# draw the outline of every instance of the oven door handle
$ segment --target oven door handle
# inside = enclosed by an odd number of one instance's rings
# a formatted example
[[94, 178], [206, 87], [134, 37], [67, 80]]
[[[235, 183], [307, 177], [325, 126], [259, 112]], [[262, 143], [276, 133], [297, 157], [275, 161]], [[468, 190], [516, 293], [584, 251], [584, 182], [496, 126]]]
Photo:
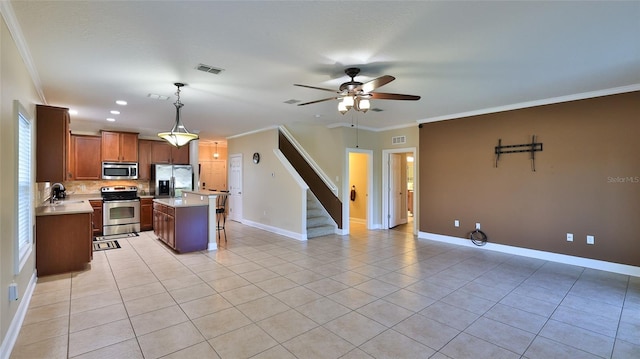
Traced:
[[111, 200], [103, 201], [104, 204], [113, 203], [125, 203], [136, 202], [140, 202], [140, 200], [138, 199], [132, 199], [128, 200]]

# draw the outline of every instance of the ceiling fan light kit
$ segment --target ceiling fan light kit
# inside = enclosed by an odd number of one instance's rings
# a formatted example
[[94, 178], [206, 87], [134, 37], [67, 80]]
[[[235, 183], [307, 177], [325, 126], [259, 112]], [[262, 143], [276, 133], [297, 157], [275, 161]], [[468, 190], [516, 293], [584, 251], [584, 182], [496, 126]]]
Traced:
[[172, 145], [176, 147], [180, 147], [186, 145], [191, 141], [200, 139], [197, 134], [191, 133], [188, 130], [182, 123], [180, 113], [182, 106], [183, 108], [183, 103], [180, 102], [180, 88], [186, 85], [182, 83], [173, 83], [178, 88], [176, 93], [177, 99], [174, 104], [176, 108], [176, 121], [171, 131], [158, 133], [158, 136], [168, 142]]
[[399, 94], [372, 92], [377, 88], [387, 84], [395, 79], [395, 77], [388, 75], [381, 76], [365, 83], [355, 81], [355, 76], [359, 74], [360, 70], [359, 68], [352, 67], [345, 69], [345, 74], [351, 78], [351, 80], [341, 84], [338, 91], [306, 85], [294, 84], [296, 86], [332, 92], [336, 92], [337, 96], [327, 98], [299, 104], [297, 105], [300, 106], [337, 99], [338, 101], [338, 111], [344, 115], [347, 112], [352, 108], [358, 111], [366, 113], [371, 107], [370, 99], [403, 100], [415, 101], [420, 99], [420, 96]]

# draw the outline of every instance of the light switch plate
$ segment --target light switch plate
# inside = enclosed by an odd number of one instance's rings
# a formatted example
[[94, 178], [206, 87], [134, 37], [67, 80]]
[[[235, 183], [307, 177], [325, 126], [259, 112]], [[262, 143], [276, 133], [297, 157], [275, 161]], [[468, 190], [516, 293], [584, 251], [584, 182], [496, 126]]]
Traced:
[[569, 242], [573, 242], [573, 234], [571, 233], [567, 233], [566, 236], [566, 240]]
[[459, 227], [460, 225], [459, 220], [454, 220], [454, 225], [455, 227]]
[[480, 223], [476, 223], [475, 226], [476, 229], [479, 230], [481, 229], [481, 227]]
[[594, 236], [590, 235], [587, 235], [587, 244], [592, 245], [595, 243], [595, 239]]

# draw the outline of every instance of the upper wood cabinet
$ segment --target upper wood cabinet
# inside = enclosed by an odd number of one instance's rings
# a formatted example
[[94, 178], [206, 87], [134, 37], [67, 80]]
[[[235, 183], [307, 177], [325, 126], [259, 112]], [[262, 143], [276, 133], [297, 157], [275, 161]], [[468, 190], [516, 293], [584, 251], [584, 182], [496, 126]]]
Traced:
[[36, 182], [50, 182], [52, 183], [65, 181], [67, 177], [68, 150], [70, 138], [70, 133], [69, 128], [70, 120], [68, 109], [64, 108], [41, 105], [36, 105]]
[[102, 131], [102, 162], [138, 162], [138, 134], [125, 132]]
[[183, 146], [179, 148], [178, 148], [171, 146], [171, 150], [172, 162], [174, 164], [189, 164], [189, 146]]
[[189, 164], [189, 146], [184, 146], [177, 148], [163, 141], [151, 141], [151, 163], [172, 164]]
[[70, 135], [70, 150], [68, 172], [68, 180], [101, 180], [101, 136]]
[[138, 180], [150, 180], [150, 166], [152, 162], [151, 157], [151, 149], [152, 143], [158, 141], [144, 140], [138, 140]]
[[171, 147], [174, 147], [163, 141], [152, 141], [151, 148], [151, 163], [156, 163], [167, 164], [171, 163]]

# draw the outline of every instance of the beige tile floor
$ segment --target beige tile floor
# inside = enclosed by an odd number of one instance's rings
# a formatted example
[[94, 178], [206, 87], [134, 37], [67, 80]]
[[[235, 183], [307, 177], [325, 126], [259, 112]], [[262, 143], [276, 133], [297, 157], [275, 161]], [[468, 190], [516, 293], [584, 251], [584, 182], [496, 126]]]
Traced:
[[39, 278], [29, 309], [11, 358], [382, 358], [640, 358], [640, 278], [418, 239], [405, 231], [383, 230], [367, 231], [360, 225], [352, 224], [352, 235], [323, 237], [301, 242], [232, 222], [228, 224], [229, 244], [217, 251], [177, 255], [158, 242], [150, 231], [137, 237], [119, 240], [123, 248], [96, 253], [89, 271]]

